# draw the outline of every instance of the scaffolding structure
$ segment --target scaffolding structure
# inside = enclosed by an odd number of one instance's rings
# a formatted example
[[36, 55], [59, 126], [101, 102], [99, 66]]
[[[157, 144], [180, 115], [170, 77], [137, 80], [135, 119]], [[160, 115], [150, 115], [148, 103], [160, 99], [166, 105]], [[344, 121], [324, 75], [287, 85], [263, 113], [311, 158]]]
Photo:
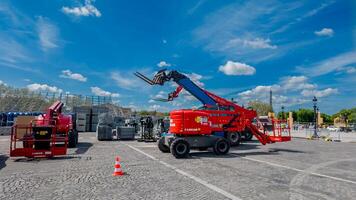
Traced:
[[42, 92], [44, 91], [36, 92], [31, 92], [25, 89], [14, 89], [8, 90], [0, 89], [0, 112], [40, 112], [46, 109], [50, 105], [54, 102], [58, 100], [64, 103], [64, 109], [67, 111], [72, 111], [74, 106], [91, 106], [104, 105], [111, 104], [109, 105], [120, 106], [114, 102], [111, 96], [104, 96], [84, 95], [66, 94], [60, 93]]

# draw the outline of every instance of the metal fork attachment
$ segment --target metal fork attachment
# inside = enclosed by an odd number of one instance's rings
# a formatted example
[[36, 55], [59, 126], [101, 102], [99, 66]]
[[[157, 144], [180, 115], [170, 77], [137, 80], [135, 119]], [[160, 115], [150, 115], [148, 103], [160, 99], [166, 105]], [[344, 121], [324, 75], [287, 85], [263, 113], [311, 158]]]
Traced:
[[148, 83], [148, 84], [153, 85], [165, 85], [163, 84], [167, 81], [169, 81], [169, 77], [166, 75], [165, 70], [166, 69], [163, 69], [161, 70], [156, 74], [152, 80], [147, 77], [139, 72], [135, 72], [134, 75]]

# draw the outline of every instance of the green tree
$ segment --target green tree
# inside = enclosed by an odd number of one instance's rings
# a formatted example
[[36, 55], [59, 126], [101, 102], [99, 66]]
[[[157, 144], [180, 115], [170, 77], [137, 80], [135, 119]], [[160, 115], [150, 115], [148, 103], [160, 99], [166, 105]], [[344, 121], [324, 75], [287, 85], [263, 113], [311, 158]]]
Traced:
[[300, 122], [313, 122], [314, 120], [314, 111], [310, 109], [300, 109], [296, 112], [297, 114], [297, 121]]
[[333, 117], [330, 115], [323, 113], [321, 113], [321, 117], [323, 118], [323, 123], [326, 124], [332, 124], [333, 122]]
[[263, 116], [268, 115], [268, 112], [272, 112], [272, 108], [269, 104], [261, 102], [262, 101], [252, 101], [248, 103], [248, 107], [250, 107], [255, 110], [258, 114], [259, 116]]
[[[292, 112], [292, 116], [294, 121], [297, 121], [297, 112], [295, 111], [284, 111], [282, 114], [281, 110], [279, 113], [278, 111], [277, 118], [280, 119], [287, 119], [289, 116], [289, 112]], [[282, 118], [283, 113], [284, 115]]]
[[333, 115], [333, 118], [339, 117], [341, 120], [346, 122], [346, 121], [350, 123], [355, 123], [356, 121], [356, 106], [355, 108], [347, 109], [343, 109], [341, 110], [337, 113]]

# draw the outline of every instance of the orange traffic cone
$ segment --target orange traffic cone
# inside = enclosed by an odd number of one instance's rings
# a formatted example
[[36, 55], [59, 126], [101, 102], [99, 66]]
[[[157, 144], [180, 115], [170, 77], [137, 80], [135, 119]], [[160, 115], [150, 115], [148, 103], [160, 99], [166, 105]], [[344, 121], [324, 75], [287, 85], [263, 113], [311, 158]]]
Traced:
[[114, 171], [113, 176], [120, 176], [124, 175], [123, 171], [122, 171], [120, 163], [120, 159], [119, 156], [117, 156], [115, 162], [115, 167]]

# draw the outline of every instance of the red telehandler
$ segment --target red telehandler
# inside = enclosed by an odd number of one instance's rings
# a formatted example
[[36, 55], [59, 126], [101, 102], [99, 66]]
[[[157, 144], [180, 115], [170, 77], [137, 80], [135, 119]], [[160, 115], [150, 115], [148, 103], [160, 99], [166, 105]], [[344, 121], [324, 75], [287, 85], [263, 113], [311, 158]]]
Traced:
[[27, 157], [31, 158], [36, 157], [52, 157], [58, 155], [66, 155], [67, 151], [67, 147], [75, 147], [78, 142], [78, 133], [73, 128], [73, 120], [72, 115], [66, 115], [62, 114], [63, 103], [59, 101], [55, 101], [47, 110], [45, 114], [39, 116], [29, 124], [27, 125], [15, 125], [12, 127], [10, 148], [10, 157]]
[[185, 75], [176, 71], [171, 71], [167, 73], [165, 69], [158, 72], [152, 80], [137, 71], [135, 75], [151, 85], [164, 85], [165, 82], [173, 80], [178, 86], [175, 91], [171, 92], [166, 99], [157, 99], [163, 101], [171, 101], [178, 96], [180, 92], [184, 89], [200, 101], [204, 105], [198, 109], [189, 109], [175, 110], [170, 113], [170, 126], [169, 133], [161, 137], [158, 143], [159, 149], [163, 152], [171, 152], [177, 158], [183, 158], [188, 156], [191, 148], [202, 150], [212, 147], [214, 152], [218, 155], [228, 153], [231, 145], [237, 145], [239, 141], [241, 132], [251, 132], [263, 145], [270, 143], [286, 141], [290, 141], [290, 137], [289, 126], [281, 125], [281, 121], [273, 120], [273, 130], [271, 135], [261, 126], [259, 125], [256, 111], [244, 108], [232, 102], [218, 96], [198, 86]]

